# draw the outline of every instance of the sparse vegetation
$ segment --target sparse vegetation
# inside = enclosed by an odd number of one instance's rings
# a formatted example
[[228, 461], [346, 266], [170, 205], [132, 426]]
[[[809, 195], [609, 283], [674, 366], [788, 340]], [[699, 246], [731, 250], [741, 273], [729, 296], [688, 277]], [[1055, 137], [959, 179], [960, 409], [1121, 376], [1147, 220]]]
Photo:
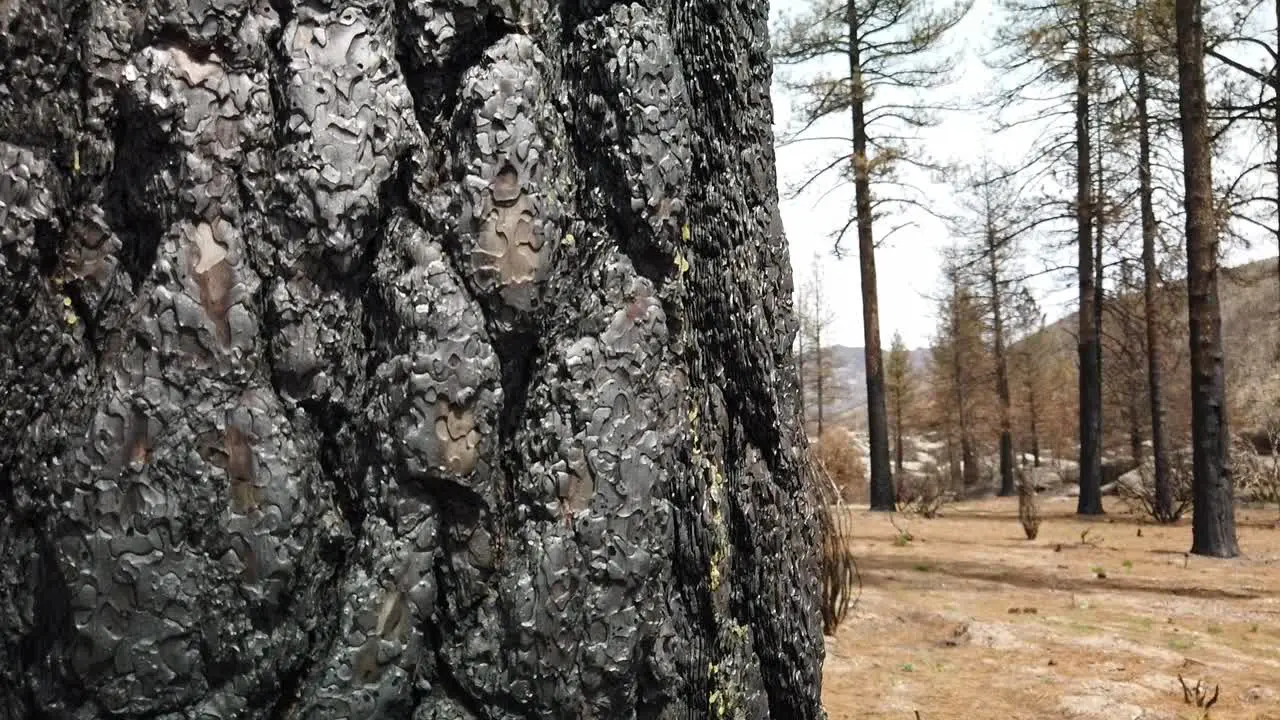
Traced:
[[900, 511], [919, 515], [926, 518], [937, 517], [945, 500], [946, 494], [940, 474], [934, 472], [922, 474], [904, 474], [899, 476], [897, 503]]
[[855, 504], [864, 503], [867, 496], [867, 479], [866, 468], [861, 455], [846, 432], [838, 430], [830, 430], [817, 439], [815, 450], [816, 458], [838, 491], [840, 502]]
[[1263, 446], [1269, 450], [1269, 454], [1263, 454], [1256, 439], [1238, 438], [1235, 444], [1233, 457], [1237, 481], [1236, 493], [1242, 499], [1260, 503], [1274, 504], [1280, 512], [1280, 458], [1276, 453], [1276, 448], [1280, 447], [1280, 428], [1272, 428], [1260, 435], [1264, 442]]
[[[926, 523], [898, 517], [896, 526], [863, 510], [854, 511], [849, 529], [867, 589], [829, 650], [823, 685], [829, 717], [892, 720], [919, 708], [923, 717], [949, 718], [981, 706], [981, 717], [1073, 717], [1094, 720], [1142, 716], [1176, 718], [1204, 710], [1185, 703], [1177, 677], [1180, 673], [1193, 691], [1198, 677], [1223, 683], [1213, 717], [1266, 717], [1279, 691], [1271, 664], [1280, 632], [1265, 621], [1269, 600], [1280, 592], [1280, 577], [1265, 559], [1280, 551], [1280, 531], [1259, 522], [1271, 509], [1242, 509], [1241, 539], [1260, 556], [1234, 561], [1226, 572], [1202, 557], [1184, 569], [1185, 539], [1180, 529], [1152, 526], [1145, 516], [1108, 496], [1104, 538], [1096, 521], [1077, 519], [1072, 502], [1042, 502], [1041, 544], [1027, 543], [1011, 532], [1017, 517], [1011, 502], [998, 498], [949, 504], [946, 514]], [[929, 670], [926, 683], [905, 678], [903, 666], [910, 663], [917, 674]], [[1253, 702], [1228, 689], [1260, 687]], [[1204, 682], [1205, 702], [1213, 695], [1213, 682]], [[1052, 542], [1063, 542], [1069, 549], [1054, 554]]]
[[1131, 508], [1160, 523], [1172, 523], [1177, 521], [1193, 506], [1194, 498], [1190, 461], [1184, 452], [1171, 457], [1167, 469], [1169, 498], [1162, 504], [1152, 465], [1143, 464], [1116, 482], [1116, 494]]

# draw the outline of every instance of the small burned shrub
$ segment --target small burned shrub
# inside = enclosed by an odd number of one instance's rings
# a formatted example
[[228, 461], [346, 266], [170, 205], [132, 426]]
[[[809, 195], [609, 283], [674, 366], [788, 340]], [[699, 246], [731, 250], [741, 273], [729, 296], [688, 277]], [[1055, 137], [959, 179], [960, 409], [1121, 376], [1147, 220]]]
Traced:
[[1034, 482], [1024, 470], [1018, 469], [1018, 478], [1019, 519], [1028, 540], [1035, 540], [1038, 535], [1038, 530], [1041, 522], [1039, 513], [1038, 498]]

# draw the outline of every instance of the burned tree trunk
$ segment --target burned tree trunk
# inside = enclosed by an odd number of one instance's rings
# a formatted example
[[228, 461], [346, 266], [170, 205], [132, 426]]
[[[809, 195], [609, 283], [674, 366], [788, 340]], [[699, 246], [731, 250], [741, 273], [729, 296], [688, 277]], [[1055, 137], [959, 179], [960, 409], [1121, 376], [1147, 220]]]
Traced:
[[792, 356], [791, 276], [774, 187], [765, 5], [693, 0], [658, 6], [446, 4], [409, 0], [146, 3], [135, 0], [23, 0], [0, 8], [0, 549], [0, 718], [225, 718], [818, 717], [822, 650], [813, 492], [807, 483]]
[[1240, 554], [1235, 529], [1233, 481], [1228, 460], [1228, 432], [1222, 330], [1217, 281], [1218, 261], [1218, 234], [1214, 203], [1204, 67], [1205, 38], [1201, 0], [1175, 0], [1179, 86], [1180, 126], [1182, 134], [1186, 207], [1186, 243], [1192, 407], [1193, 475], [1193, 554], [1230, 558]]
[[1079, 296], [1078, 320], [1079, 388], [1079, 492], [1077, 512], [1083, 515], [1102, 514], [1101, 489], [1101, 425], [1102, 419], [1100, 347], [1093, 238], [1094, 200], [1092, 196], [1090, 133], [1090, 0], [1076, 0], [1077, 45], [1075, 62], [1076, 78], [1075, 120], [1077, 160], [1077, 194], [1076, 198]]
[[870, 489], [870, 510], [894, 512], [896, 505], [889, 450], [889, 439], [878, 310], [878, 296], [872, 211], [873, 203], [871, 188], [866, 114], [864, 110], [862, 65], [858, 35], [860, 21], [856, 2], [851, 0], [845, 5], [849, 36], [848, 49], [849, 78], [856, 89], [854, 100], [850, 103], [852, 126], [852, 166], [854, 181], [864, 335], [864, 355], [867, 395]]
[[1014, 459], [1012, 431], [1011, 398], [1008, 373], [1008, 361], [1004, 338], [1003, 296], [997, 254], [999, 249], [995, 230], [990, 217], [990, 203], [988, 202], [988, 221], [986, 231], [987, 255], [987, 278], [991, 295], [991, 317], [993, 337], [993, 358], [995, 362], [1000, 429], [999, 462], [1000, 481], [999, 496], [1012, 496], [1016, 491], [1014, 475]]

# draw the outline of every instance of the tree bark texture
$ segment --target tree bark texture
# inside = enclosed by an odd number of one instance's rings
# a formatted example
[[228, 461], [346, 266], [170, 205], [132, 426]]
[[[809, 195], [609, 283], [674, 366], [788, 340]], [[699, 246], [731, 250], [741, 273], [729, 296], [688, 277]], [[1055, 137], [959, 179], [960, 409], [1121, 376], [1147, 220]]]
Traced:
[[507, 718], [820, 718], [821, 637], [816, 524], [798, 415], [790, 268], [776, 204], [765, 5], [692, 0], [657, 6], [564, 3], [282, 0], [25, 0], [0, 4], [0, 657], [0, 718]]
[[855, 0], [849, 0], [846, 9], [849, 38], [849, 76], [854, 86], [851, 107], [852, 133], [852, 168], [854, 177], [865, 350], [864, 355], [867, 392], [870, 489], [870, 510], [894, 512], [896, 504], [890, 459], [885, 387], [878, 313], [878, 296], [872, 216], [872, 201], [866, 120], [864, 109], [864, 93], [858, 36], [860, 23]]
[[1090, 0], [1077, 0], [1076, 104], [1075, 113], [1077, 155], [1077, 196], [1076, 200], [1079, 298], [1078, 322], [1079, 388], [1079, 493], [1077, 510], [1079, 514], [1101, 514], [1101, 381], [1099, 357], [1099, 335], [1093, 245], [1093, 197], [1091, 177], [1092, 163], [1090, 148]]
[[1228, 459], [1228, 432], [1221, 318], [1217, 290], [1218, 241], [1214, 202], [1203, 57], [1205, 43], [1201, 0], [1175, 0], [1179, 86], [1180, 122], [1182, 136], [1186, 206], [1186, 243], [1192, 406], [1193, 481], [1193, 554], [1232, 558], [1239, 553], [1235, 529], [1233, 484]]

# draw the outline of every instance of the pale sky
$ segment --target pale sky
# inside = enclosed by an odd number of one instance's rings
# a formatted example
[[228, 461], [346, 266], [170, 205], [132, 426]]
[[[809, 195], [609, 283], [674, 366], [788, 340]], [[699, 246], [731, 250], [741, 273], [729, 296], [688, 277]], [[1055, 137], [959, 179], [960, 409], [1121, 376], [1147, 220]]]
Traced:
[[[822, 255], [825, 294], [836, 317], [827, 335], [833, 344], [863, 346], [863, 339], [856, 237], [851, 230], [841, 245], [847, 255], [840, 261], [831, 256], [831, 235], [851, 217], [852, 186], [842, 185], [833, 173], [796, 200], [788, 199], [788, 189], [808, 178], [814, 166], [822, 167], [848, 146], [838, 141], [812, 141], [778, 148], [777, 161], [781, 213], [789, 241], [797, 286], [810, 276], [815, 252]], [[913, 225], [897, 232], [876, 252], [882, 342], [886, 346], [896, 330], [911, 348], [927, 347], [935, 326], [933, 301], [925, 295], [936, 293], [940, 282], [939, 250], [951, 242], [943, 223], [920, 209], [907, 208], [898, 217], [877, 223], [877, 241], [892, 227], [908, 220]], [[1021, 163], [1038, 130], [1030, 126], [1013, 135], [992, 136], [987, 130], [988, 118], [977, 112], [954, 114], [924, 134], [918, 149], [939, 160], [977, 161], [985, 149], [996, 162]], [[964, 53], [951, 94], [958, 98], [973, 98], [993, 85], [995, 79], [977, 54], [987, 50], [998, 11], [990, 0], [978, 0], [969, 15], [954, 32], [953, 41]], [[1074, 298], [1071, 274], [1042, 278], [1034, 286], [1043, 308], [1052, 319], [1070, 311]], [[791, 99], [775, 84], [773, 95], [776, 133], [781, 134], [791, 124]], [[939, 207], [951, 207], [952, 189], [919, 178], [924, 201]], [[849, 119], [843, 115], [815, 125], [807, 136], [849, 136]], [[1263, 242], [1252, 251], [1231, 253], [1231, 264], [1276, 255], [1271, 243]], [[773, 0], [770, 17], [799, 11], [807, 0]], [[1046, 266], [1043, 258], [1028, 256], [1026, 269], [1037, 270]], [[775, 68], [775, 80], [783, 73], [804, 76], [798, 68]], [[832, 73], [840, 73], [842, 61], [831, 62]], [[1060, 257], [1069, 263], [1075, 252]]]

